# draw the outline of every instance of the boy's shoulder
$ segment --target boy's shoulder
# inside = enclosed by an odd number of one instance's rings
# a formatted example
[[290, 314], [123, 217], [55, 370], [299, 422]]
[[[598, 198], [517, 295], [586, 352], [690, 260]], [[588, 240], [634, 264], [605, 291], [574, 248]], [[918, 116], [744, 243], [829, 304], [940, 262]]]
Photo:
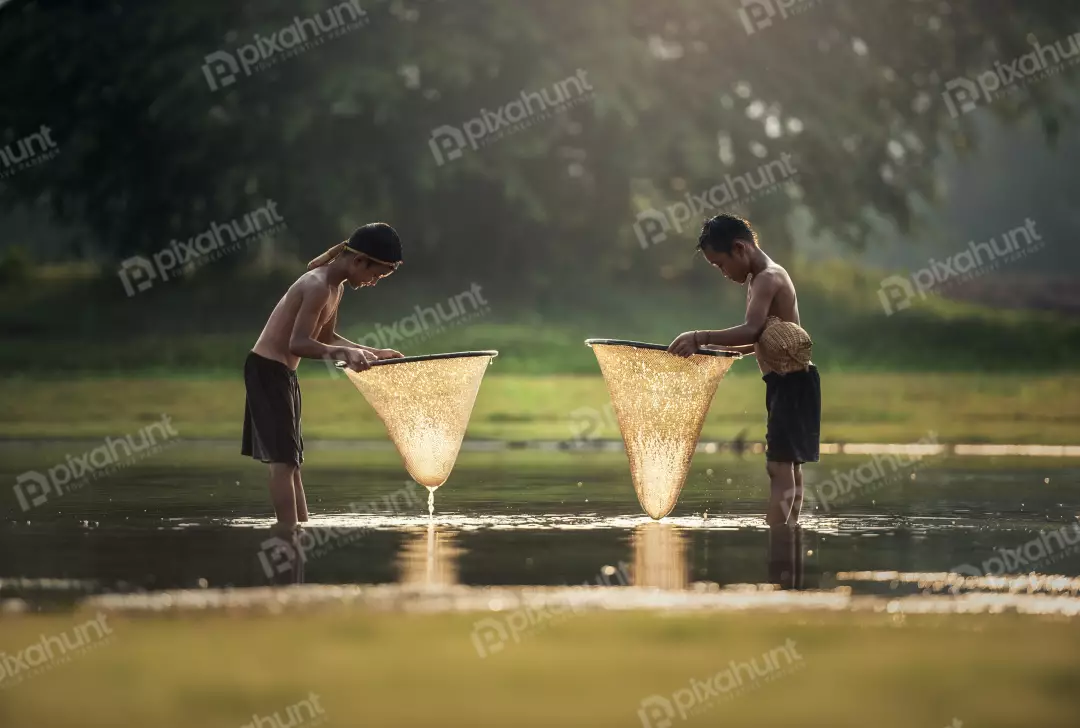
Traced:
[[307, 294], [309, 293], [318, 295], [329, 296], [331, 291], [331, 287], [320, 269], [316, 269], [303, 273], [290, 287], [290, 291], [296, 291]]
[[775, 275], [779, 275], [785, 277], [789, 277], [788, 270], [774, 260], [770, 260], [769, 264], [764, 272], [768, 273], [770, 272]]
[[786, 269], [773, 261], [766, 268], [754, 277], [751, 283], [761, 287], [795, 287]]

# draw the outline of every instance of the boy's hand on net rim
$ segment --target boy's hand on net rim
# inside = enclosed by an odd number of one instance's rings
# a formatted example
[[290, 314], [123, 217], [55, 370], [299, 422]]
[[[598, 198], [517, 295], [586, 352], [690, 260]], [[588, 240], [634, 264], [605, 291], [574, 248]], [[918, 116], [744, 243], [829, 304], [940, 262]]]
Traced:
[[374, 352], [378, 360], [404, 358], [404, 354], [392, 349], [376, 349]]
[[686, 332], [677, 337], [668, 347], [668, 352], [682, 357], [689, 357], [696, 353], [698, 349], [698, 345], [696, 341], [698, 334], [697, 330], [690, 332]]
[[356, 348], [346, 348], [341, 352], [345, 364], [351, 369], [358, 372], [369, 370], [373, 362], [378, 359], [375, 355], [365, 350]]

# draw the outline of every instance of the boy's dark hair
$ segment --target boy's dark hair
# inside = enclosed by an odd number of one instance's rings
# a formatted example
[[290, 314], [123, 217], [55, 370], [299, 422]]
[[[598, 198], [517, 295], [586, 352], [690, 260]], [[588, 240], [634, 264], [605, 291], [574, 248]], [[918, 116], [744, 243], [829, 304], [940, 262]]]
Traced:
[[365, 254], [379, 261], [396, 265], [402, 261], [402, 246], [397, 232], [390, 225], [380, 222], [365, 225], [355, 230], [350, 237], [347, 244], [348, 248]]
[[730, 254], [734, 243], [739, 240], [758, 246], [757, 234], [746, 220], [737, 216], [725, 213], [716, 216], [705, 222], [699, 237], [698, 248], [702, 250], [708, 249], [716, 252]]

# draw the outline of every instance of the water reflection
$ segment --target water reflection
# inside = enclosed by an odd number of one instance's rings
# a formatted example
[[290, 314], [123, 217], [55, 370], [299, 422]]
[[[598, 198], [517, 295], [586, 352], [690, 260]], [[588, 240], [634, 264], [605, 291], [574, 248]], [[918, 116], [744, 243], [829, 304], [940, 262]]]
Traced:
[[[454, 586], [557, 586], [590, 583], [625, 562], [635, 586], [667, 592], [699, 591], [701, 584], [720, 585], [771, 584], [788, 591], [839, 587], [840, 573], [969, 573], [971, 564], [994, 576], [999, 570], [983, 568], [1004, 552], [1029, 555], [1031, 544], [1049, 528], [958, 528], [955, 520], [879, 524], [860, 528], [780, 527], [768, 530], [746, 527], [733, 519], [718, 527], [713, 518], [656, 523], [639, 516], [623, 520], [603, 519], [604, 527], [498, 527], [437, 522], [361, 529], [343, 525], [308, 525], [297, 538], [275, 537], [268, 529], [215, 524], [181, 528], [104, 526], [51, 528], [32, 524], [0, 525], [0, 599], [19, 596], [41, 604], [54, 591], [74, 596], [95, 592], [130, 592], [178, 589], [262, 587], [271, 584], [369, 585], [397, 583], [434, 590]], [[1025, 572], [1080, 578], [1080, 546], [1064, 539], [1045, 559], [1027, 562]], [[891, 578], [885, 581], [860, 580], [850, 585], [859, 594], [893, 594], [918, 590], [917, 584]]]
[[459, 584], [459, 558], [465, 551], [457, 545], [458, 533], [430, 524], [427, 528], [406, 533], [397, 558], [399, 581], [402, 585], [417, 586], [425, 588], [436, 588], [453, 586]]
[[633, 586], [673, 590], [681, 590], [687, 588], [689, 577], [689, 570], [687, 558], [687, 536], [683, 530], [674, 526], [662, 523], [646, 523], [635, 528], [632, 539], [634, 560]]
[[[306, 548], [305, 539], [312, 537], [301, 530], [284, 530], [273, 526], [269, 531], [269, 538], [263, 542], [264, 547], [260, 555], [260, 563], [272, 564], [263, 570], [275, 585], [305, 584]], [[276, 557], [274, 562], [269, 561], [268, 552], [272, 549]]]
[[784, 589], [805, 589], [805, 550], [803, 546], [803, 532], [799, 526], [777, 525], [769, 528], [767, 563], [768, 565], [768, 582]]

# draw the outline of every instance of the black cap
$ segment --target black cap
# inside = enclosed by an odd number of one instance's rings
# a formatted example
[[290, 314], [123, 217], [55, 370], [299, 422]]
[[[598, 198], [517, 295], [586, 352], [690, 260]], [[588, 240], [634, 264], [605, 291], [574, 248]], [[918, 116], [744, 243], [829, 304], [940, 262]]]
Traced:
[[397, 233], [389, 224], [379, 222], [367, 224], [354, 231], [347, 242], [347, 247], [355, 252], [362, 253], [379, 262], [394, 266], [399, 265], [402, 261], [402, 249], [400, 239]]

